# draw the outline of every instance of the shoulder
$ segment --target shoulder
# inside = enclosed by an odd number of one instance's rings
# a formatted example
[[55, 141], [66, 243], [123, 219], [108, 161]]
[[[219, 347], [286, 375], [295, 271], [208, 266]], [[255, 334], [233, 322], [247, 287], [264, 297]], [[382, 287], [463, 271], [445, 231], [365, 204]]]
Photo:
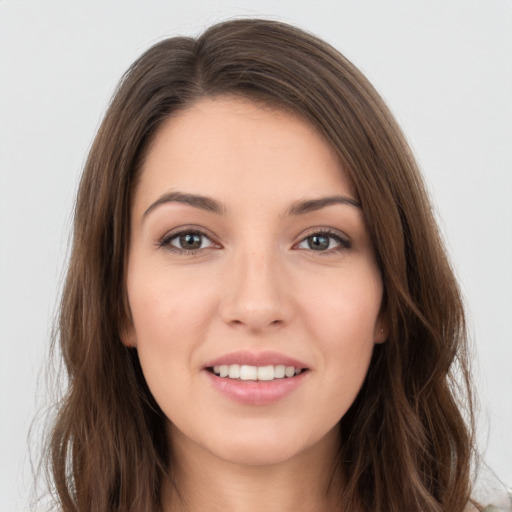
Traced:
[[472, 503], [465, 512], [512, 512], [512, 488], [507, 485], [484, 463], [479, 469], [478, 476], [474, 482], [472, 496]]
[[512, 512], [512, 491], [505, 489], [500, 489], [498, 492], [495, 488], [494, 492], [479, 496], [477, 495], [474, 502], [470, 503], [464, 512]]
[[489, 504], [485, 506], [476, 506], [475, 504], [471, 503], [466, 507], [465, 512], [512, 512], [512, 502], [509, 497], [508, 503], [504, 503], [500, 500], [496, 502], [501, 504], [499, 505]]

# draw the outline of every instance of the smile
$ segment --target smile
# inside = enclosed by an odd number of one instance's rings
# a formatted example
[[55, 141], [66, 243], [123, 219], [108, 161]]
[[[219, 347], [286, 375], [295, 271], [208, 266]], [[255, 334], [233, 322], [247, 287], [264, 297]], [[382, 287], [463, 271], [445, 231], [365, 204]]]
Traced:
[[224, 354], [205, 363], [202, 373], [213, 388], [227, 399], [246, 405], [268, 405], [279, 402], [286, 397], [296, 392], [310, 377], [314, 368], [305, 362], [289, 355], [272, 351], [262, 351], [258, 352], [243, 350]]
[[252, 366], [250, 365], [233, 364], [229, 365], [216, 365], [208, 369], [219, 377], [247, 381], [270, 381], [278, 379], [290, 378], [300, 374], [304, 369], [292, 366], [280, 365]]

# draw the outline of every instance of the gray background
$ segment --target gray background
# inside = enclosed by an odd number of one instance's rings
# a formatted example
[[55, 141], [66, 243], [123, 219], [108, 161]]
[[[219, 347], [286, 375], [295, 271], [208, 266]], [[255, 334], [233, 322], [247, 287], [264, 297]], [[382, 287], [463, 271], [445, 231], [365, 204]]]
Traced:
[[[251, 1], [177, 1], [29, 2], [0, 0], [0, 512], [25, 511], [32, 479], [27, 437], [31, 421], [47, 402], [42, 370], [66, 256], [72, 205], [79, 173], [92, 138], [118, 79], [131, 62], [149, 46], [164, 37], [177, 34], [194, 35], [213, 22], [240, 15], [261, 16], [292, 22], [325, 38], [363, 70], [385, 98], [401, 124], [422, 167], [466, 301], [474, 345], [476, 383], [480, 397], [479, 443], [490, 466], [507, 484], [512, 484], [512, 269], [512, 2], [506, 0], [456, 1]], [[37, 454], [39, 426], [36, 422], [32, 445]]]

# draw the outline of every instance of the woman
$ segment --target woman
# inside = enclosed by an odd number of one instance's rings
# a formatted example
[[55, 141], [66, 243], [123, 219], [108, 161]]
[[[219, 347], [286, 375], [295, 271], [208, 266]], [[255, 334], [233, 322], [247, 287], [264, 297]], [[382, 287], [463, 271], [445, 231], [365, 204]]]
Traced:
[[268, 510], [419, 511], [461, 511], [470, 509], [473, 424], [464, 317], [459, 291], [443, 249], [418, 170], [400, 130], [378, 94], [356, 68], [325, 42], [285, 24], [260, 20], [236, 20], [213, 26], [197, 39], [171, 38], [152, 47], [125, 74], [92, 146], [79, 189], [75, 215], [74, 242], [61, 309], [59, 336], [70, 385], [58, 415], [50, 445], [53, 477], [61, 510], [95, 511]]

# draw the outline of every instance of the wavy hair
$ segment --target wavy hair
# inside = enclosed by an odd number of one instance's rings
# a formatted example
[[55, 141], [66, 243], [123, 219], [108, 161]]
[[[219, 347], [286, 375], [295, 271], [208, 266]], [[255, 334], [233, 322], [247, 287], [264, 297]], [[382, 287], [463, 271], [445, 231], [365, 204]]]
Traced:
[[460, 512], [468, 505], [473, 447], [473, 419], [463, 304], [433, 216], [425, 187], [405, 138], [384, 102], [361, 72], [334, 48], [314, 36], [281, 22], [253, 19], [238, 19], [214, 25], [197, 38], [179, 37], [163, 40], [144, 53], [123, 76], [93, 143], [81, 179], [76, 204], [72, 250], [61, 305], [57, 337], [67, 373], [68, 388], [60, 404], [49, 443], [48, 457], [54, 492], [60, 509], [66, 512], [160, 511], [160, 488], [173, 463], [168, 448], [164, 416], [148, 390], [135, 349], [122, 345], [119, 332], [129, 319], [125, 279], [131, 204], [144, 154], [163, 121], [202, 98], [235, 95], [297, 113], [315, 126], [337, 153], [357, 190], [383, 279], [385, 308], [390, 325], [388, 341], [375, 347], [367, 377], [353, 405], [340, 421], [340, 450], [336, 457], [346, 485], [339, 492], [340, 509], [355, 512], [385, 511]]

